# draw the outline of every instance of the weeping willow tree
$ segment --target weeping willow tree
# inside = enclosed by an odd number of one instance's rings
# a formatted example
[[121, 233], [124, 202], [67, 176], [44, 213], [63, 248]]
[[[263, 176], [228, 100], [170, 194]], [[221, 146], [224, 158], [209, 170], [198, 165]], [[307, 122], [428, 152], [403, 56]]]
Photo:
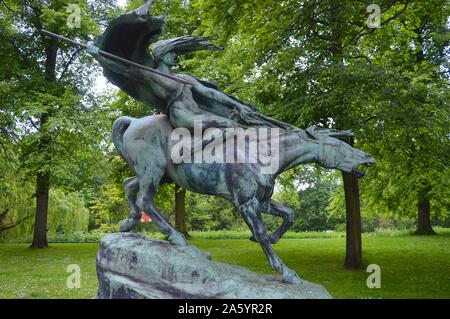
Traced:
[[[76, 193], [66, 193], [58, 188], [50, 191], [48, 220], [47, 233], [50, 239], [57, 236], [71, 238], [75, 232], [87, 232], [89, 220], [89, 212], [85, 207], [84, 201], [80, 195]], [[28, 217], [34, 216], [35, 208], [35, 201], [32, 195], [34, 190], [31, 187], [27, 189], [17, 183], [15, 192], [13, 190], [7, 200], [7, 205], [8, 213], [4, 224], [15, 225], [15, 226], [0, 233], [0, 240], [23, 241], [29, 241], [33, 235], [34, 225], [33, 219]]]

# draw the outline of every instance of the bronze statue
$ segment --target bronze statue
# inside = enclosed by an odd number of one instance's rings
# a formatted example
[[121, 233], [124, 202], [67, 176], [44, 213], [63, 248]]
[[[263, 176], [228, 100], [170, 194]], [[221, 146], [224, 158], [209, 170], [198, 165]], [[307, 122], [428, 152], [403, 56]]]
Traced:
[[[108, 79], [131, 96], [152, 108], [158, 109], [163, 115], [150, 116], [139, 119], [121, 117], [114, 124], [112, 133], [115, 146], [120, 155], [137, 175], [126, 180], [124, 184], [132, 215], [121, 226], [121, 231], [130, 231], [138, 222], [142, 211], [146, 212], [164, 233], [168, 234], [170, 242], [177, 245], [187, 245], [186, 239], [165, 220], [154, 205], [154, 196], [158, 185], [167, 182], [174, 182], [186, 189], [197, 193], [220, 196], [230, 201], [239, 211], [253, 234], [252, 239], [260, 244], [272, 268], [282, 273], [284, 281], [288, 283], [301, 283], [299, 276], [284, 264], [270, 245], [277, 242], [293, 223], [295, 212], [271, 199], [276, 177], [283, 172], [300, 164], [315, 162], [324, 167], [363, 174], [355, 168], [360, 164], [371, 165], [375, 163], [372, 157], [338, 139], [352, 134], [318, 127], [313, 127], [303, 130], [264, 115], [258, 112], [255, 107], [221, 91], [214, 85], [191, 76], [172, 73], [171, 67], [175, 65], [177, 55], [198, 50], [220, 50], [209, 41], [213, 38], [186, 36], [156, 42], [150, 51], [149, 47], [163, 31], [164, 18], [151, 16], [148, 11], [152, 1], [148, 1], [145, 5], [134, 11], [115, 18], [94, 46], [89, 46], [88, 50], [101, 64]], [[271, 129], [271, 135], [257, 135], [256, 142], [265, 144], [271, 151], [271, 155], [277, 154], [277, 167], [272, 171], [264, 172], [264, 164], [259, 158], [253, 161], [175, 162], [173, 158], [175, 143], [172, 137], [177, 129], [184, 129], [190, 132], [195, 130], [196, 123], [202, 123], [201, 132], [207, 132], [211, 129], [216, 129], [215, 133], [200, 142], [200, 150], [204, 150], [208, 145], [233, 139], [235, 133], [228, 130], [261, 129]], [[255, 156], [254, 149], [244, 143], [236, 148], [227, 144], [214, 150], [227, 156], [232, 153], [234, 158], [251, 158]], [[283, 218], [283, 224], [273, 234], [268, 234], [262, 221], [262, 212]], [[144, 66], [134, 66], [113, 60], [102, 55], [100, 50]], [[217, 139], [218, 131], [225, 132], [221, 139]], [[194, 148], [199, 146], [194, 141]]]

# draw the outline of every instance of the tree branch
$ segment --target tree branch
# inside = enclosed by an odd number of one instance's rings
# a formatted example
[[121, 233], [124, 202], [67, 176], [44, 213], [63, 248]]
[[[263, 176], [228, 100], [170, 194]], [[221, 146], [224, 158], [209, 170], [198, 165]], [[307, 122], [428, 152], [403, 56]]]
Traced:
[[345, 56], [346, 58], [353, 59], [364, 59], [370, 64], [372, 64], [371, 60], [366, 56], [362, 55], [357, 55], [359, 56]]
[[10, 8], [4, 0], [1, 0], [1, 3], [11, 12], [18, 15], [22, 15], [18, 12], [17, 12]]
[[73, 53], [69, 60], [64, 67], [64, 68], [60, 76], [57, 81], [61, 81], [68, 69], [71, 64], [76, 56], [81, 50], [82, 52], [82, 48], [79, 48]]
[[0, 132], [2, 132], [6, 138], [10, 140], [16, 144], [20, 144], [19, 143], [16, 139], [16, 138], [11, 135], [5, 130], [1, 128], [0, 127]]
[[34, 122], [31, 117], [28, 117], [28, 119], [35, 129], [39, 131], [40, 129]]
[[363, 120], [362, 119], [362, 123], [366, 123], [378, 117], [378, 115], [373, 115]]
[[9, 210], [10, 209], [5, 209], [4, 211], [0, 213], [0, 233], [7, 230], [12, 228], [18, 225], [28, 219], [32, 217], [33, 215], [26, 216], [26, 217], [19, 221], [15, 223], [11, 223], [7, 224], [5, 222], [6, 216]]
[[12, 163], [12, 161], [7, 151], [5, 146], [4, 145], [0, 139], [0, 145], [5, 155], [6, 159], [8, 163], [14, 171], [17, 171], [15, 167]]

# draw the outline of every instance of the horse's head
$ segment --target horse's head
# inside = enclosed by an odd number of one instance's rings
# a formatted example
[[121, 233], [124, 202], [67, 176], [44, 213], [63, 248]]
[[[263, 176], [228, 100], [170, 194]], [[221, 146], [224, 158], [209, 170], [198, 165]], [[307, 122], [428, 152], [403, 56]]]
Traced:
[[317, 157], [316, 160], [322, 166], [326, 168], [337, 169], [347, 173], [354, 172], [359, 177], [364, 177], [364, 171], [358, 170], [356, 168], [357, 166], [362, 165], [370, 166], [375, 164], [375, 159], [366, 153], [351, 146], [343, 141], [336, 138], [339, 137], [350, 137], [354, 135], [350, 132], [346, 131], [339, 131], [319, 128], [317, 127], [312, 127], [305, 130], [308, 134], [317, 141], [318, 145]]

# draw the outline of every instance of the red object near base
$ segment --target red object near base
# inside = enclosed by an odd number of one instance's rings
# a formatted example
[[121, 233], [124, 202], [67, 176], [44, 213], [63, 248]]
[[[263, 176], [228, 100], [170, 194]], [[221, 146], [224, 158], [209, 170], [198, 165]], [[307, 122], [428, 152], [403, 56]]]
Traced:
[[150, 217], [144, 212], [141, 212], [141, 222], [145, 223], [150, 222], [152, 221]]

